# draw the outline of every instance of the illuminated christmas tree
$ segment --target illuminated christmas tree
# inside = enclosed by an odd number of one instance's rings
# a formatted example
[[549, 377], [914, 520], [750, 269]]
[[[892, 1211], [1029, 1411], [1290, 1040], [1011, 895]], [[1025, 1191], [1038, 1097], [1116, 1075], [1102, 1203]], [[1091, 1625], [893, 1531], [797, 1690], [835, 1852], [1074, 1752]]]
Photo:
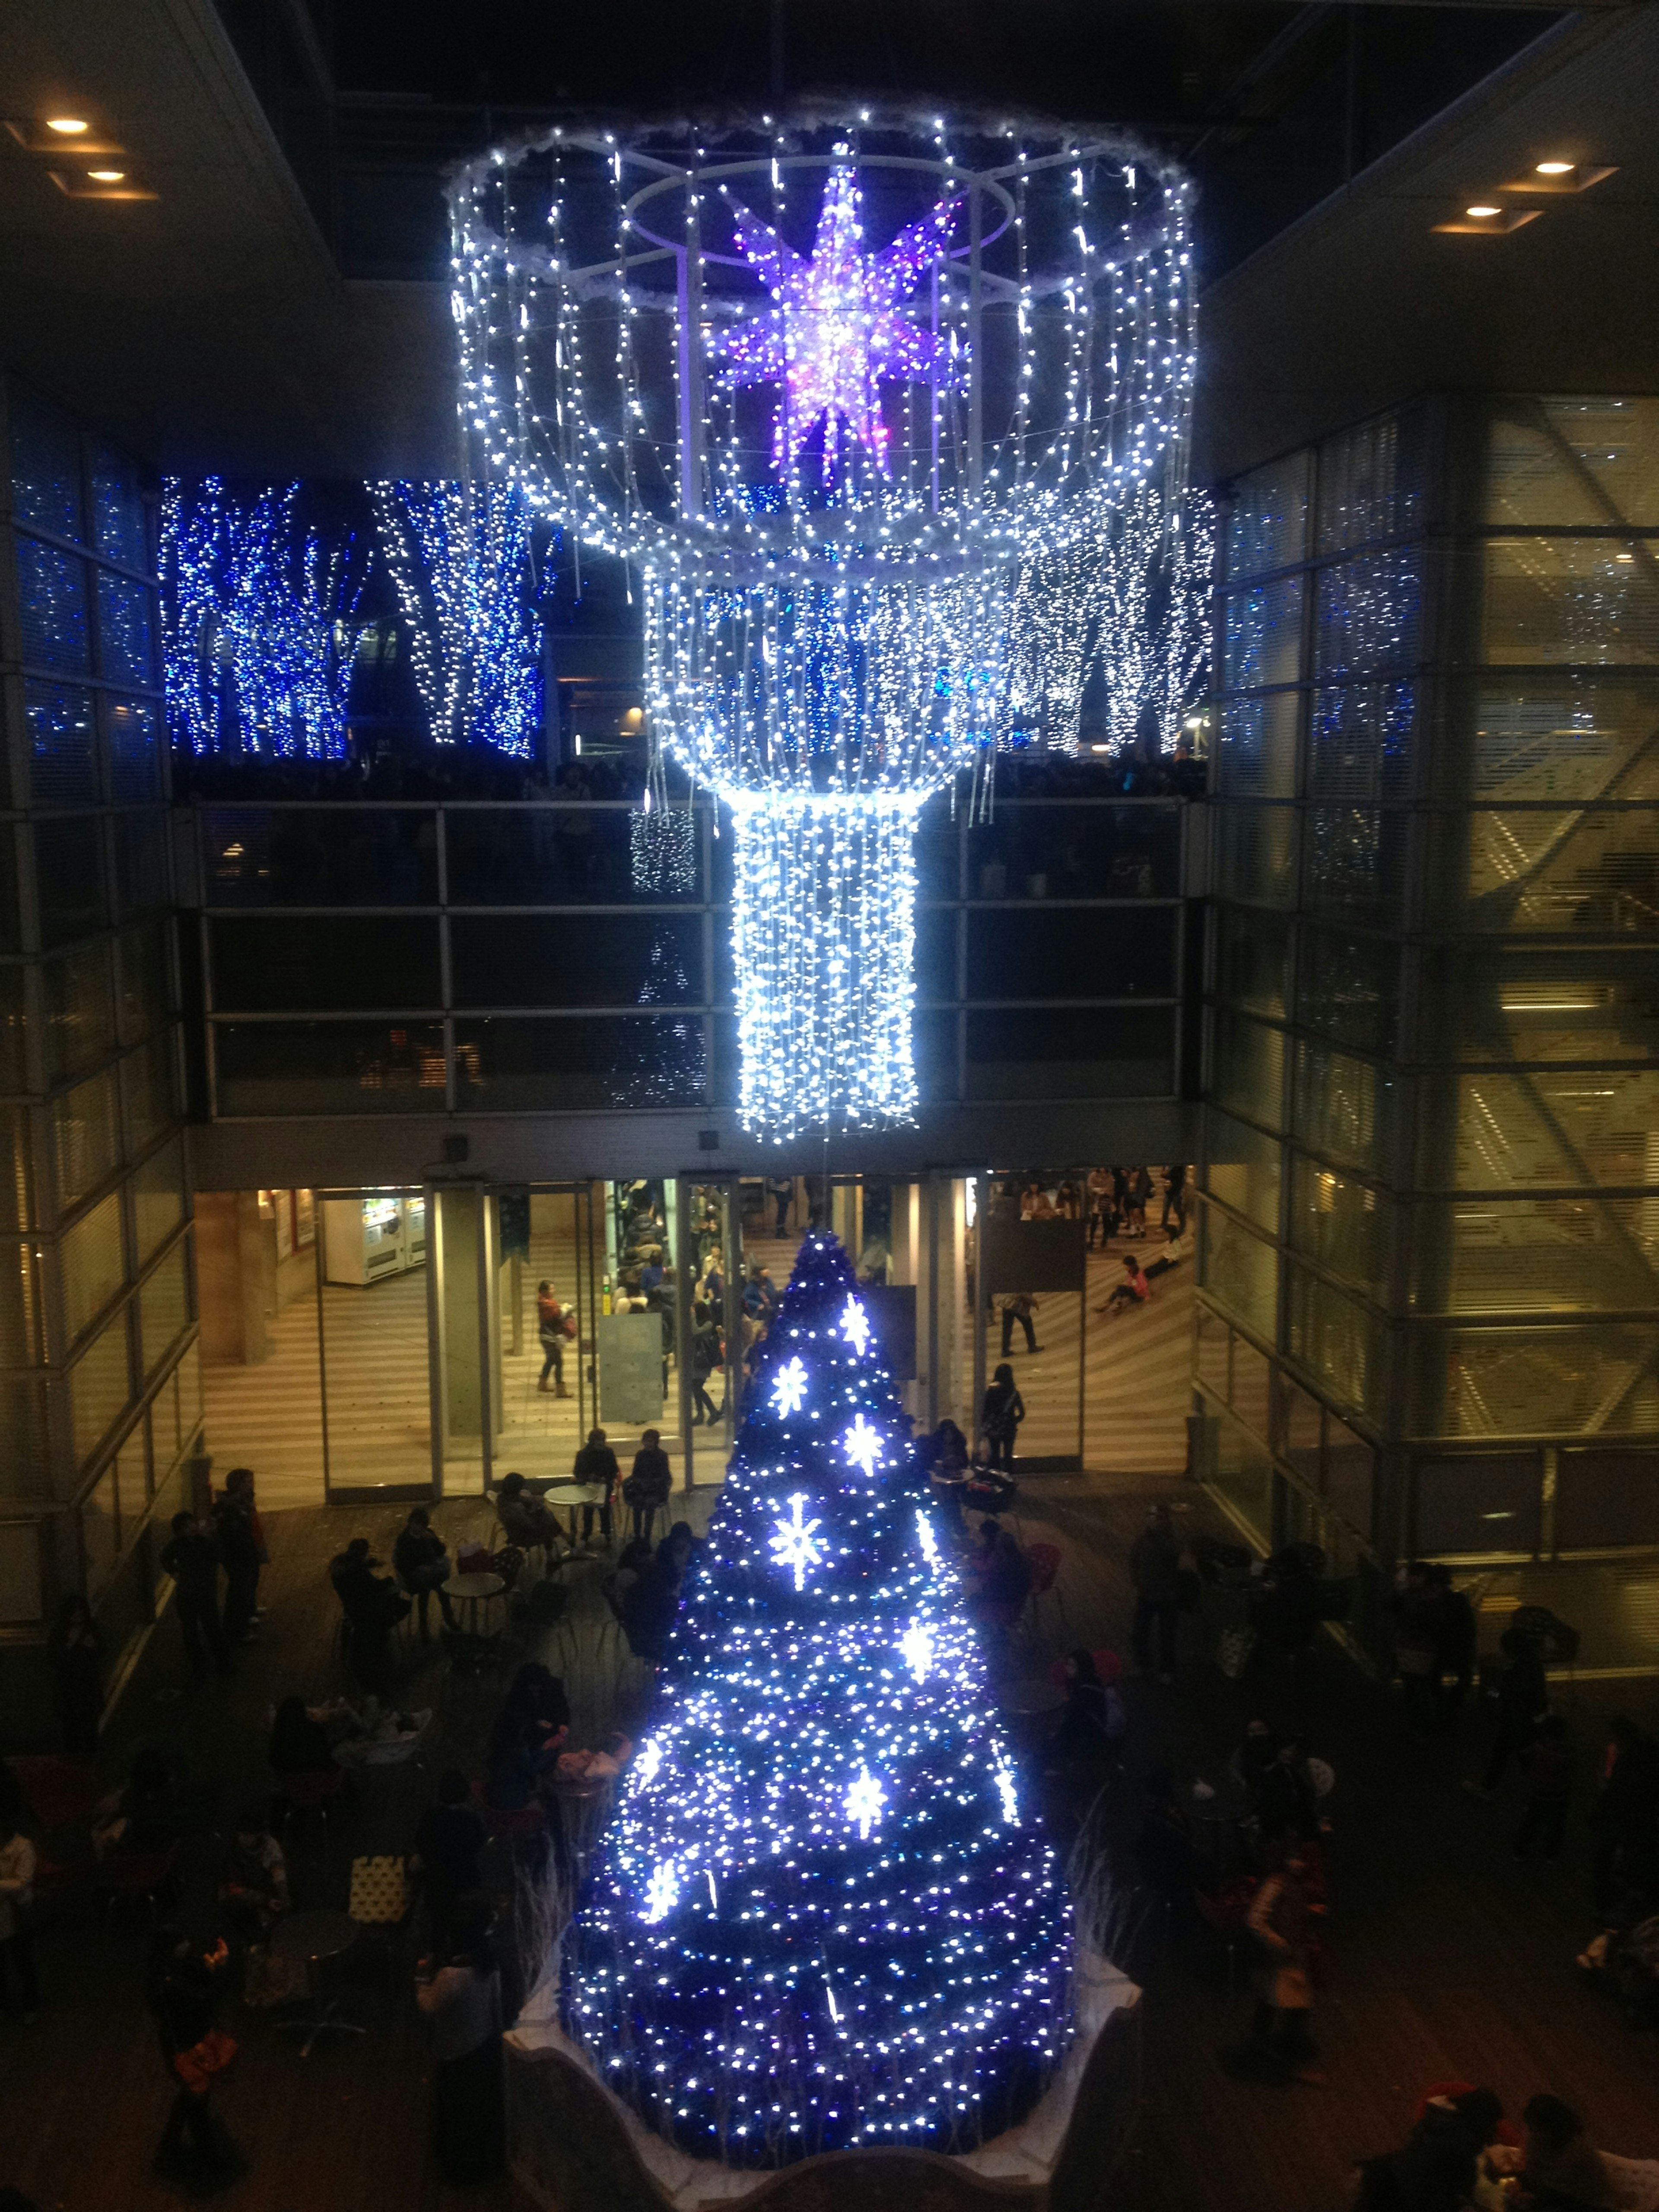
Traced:
[[706, 1547], [691, 1568], [655, 1704], [564, 1948], [562, 2017], [607, 2085], [650, 2126], [690, 2152], [752, 2169], [855, 2145], [969, 2151], [1019, 2121], [1044, 2091], [1071, 2039], [1072, 1915], [1056, 1860], [1018, 1786], [955, 1565], [938, 1541], [908, 1424], [840, 1244], [816, 1232], [806, 1239], [774, 1327]]

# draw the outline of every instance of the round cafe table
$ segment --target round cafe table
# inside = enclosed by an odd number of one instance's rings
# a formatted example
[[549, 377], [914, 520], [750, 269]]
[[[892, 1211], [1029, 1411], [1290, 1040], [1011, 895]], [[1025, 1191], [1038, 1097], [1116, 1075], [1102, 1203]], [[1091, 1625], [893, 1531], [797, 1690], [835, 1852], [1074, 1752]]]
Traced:
[[504, 1595], [506, 1585], [504, 1579], [493, 1571], [464, 1573], [452, 1576], [443, 1586], [453, 1602], [458, 1601], [467, 1607], [466, 1629], [468, 1635], [478, 1636], [478, 1607]]
[[276, 1955], [304, 1963], [311, 2010], [307, 2015], [278, 2022], [282, 2028], [305, 2034], [301, 2055], [307, 2058], [319, 2037], [326, 2033], [363, 2035], [365, 2028], [338, 2017], [338, 2000], [324, 2001], [321, 1972], [327, 1961], [343, 1954], [354, 1945], [361, 1930], [349, 1914], [335, 1911], [312, 1911], [289, 1914], [277, 1922], [271, 1935], [271, 1949]]
[[1047, 1677], [1029, 1679], [1012, 1685], [1000, 1699], [1001, 1710], [1012, 1718], [1040, 1719], [1058, 1711], [1066, 1704], [1066, 1693]]

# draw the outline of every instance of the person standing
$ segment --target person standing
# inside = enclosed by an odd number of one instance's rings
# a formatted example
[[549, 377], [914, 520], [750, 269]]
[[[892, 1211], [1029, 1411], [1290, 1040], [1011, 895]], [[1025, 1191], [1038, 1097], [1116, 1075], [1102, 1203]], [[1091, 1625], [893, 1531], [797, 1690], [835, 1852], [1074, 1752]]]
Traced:
[[631, 1510], [633, 1538], [649, 1543], [657, 1512], [668, 1509], [672, 1486], [672, 1468], [657, 1429], [652, 1428], [643, 1431], [641, 1444], [623, 1487], [623, 1499]]
[[213, 1510], [214, 1531], [226, 1578], [223, 1618], [225, 1639], [231, 1646], [254, 1640], [253, 1621], [257, 1607], [261, 1551], [253, 1518], [251, 1470], [239, 1468], [231, 1470]]
[[102, 1639], [83, 1597], [72, 1593], [63, 1599], [48, 1640], [47, 1650], [64, 1750], [70, 1758], [91, 1759], [96, 1753], [104, 1702]]
[[1488, 1796], [1496, 1793], [1512, 1757], [1524, 1752], [1534, 1742], [1548, 1707], [1547, 1683], [1535, 1639], [1511, 1626], [1499, 1641], [1505, 1664], [1498, 1683], [1498, 1727], [1479, 1792]]
[[160, 1565], [174, 1579], [174, 1605], [191, 1671], [198, 1680], [206, 1677], [210, 1662], [222, 1676], [232, 1673], [230, 1649], [220, 1616], [218, 1592], [219, 1552], [213, 1538], [192, 1515], [182, 1510], [172, 1518], [170, 1540], [160, 1555]]
[[1245, 1921], [1265, 1955], [1259, 1972], [1257, 2001], [1247, 2042], [1228, 2061], [1229, 2069], [1247, 2078], [1275, 2081], [1293, 2079], [1318, 2084], [1325, 2077], [1316, 2069], [1318, 2052], [1311, 2033], [1312, 1987], [1310, 1969], [1312, 1910], [1304, 1887], [1305, 1865], [1293, 1854], [1260, 1884]]
[[459, 1626], [444, 1585], [451, 1573], [448, 1552], [441, 1538], [431, 1528], [429, 1511], [424, 1505], [412, 1506], [404, 1527], [393, 1543], [393, 1567], [405, 1590], [412, 1596], [417, 1610], [418, 1631], [422, 1640], [430, 1640], [428, 1613], [430, 1599], [435, 1592], [445, 1628], [454, 1630]]
[[153, 1948], [148, 2002], [157, 2026], [162, 2057], [176, 2093], [154, 2162], [158, 2174], [201, 2197], [226, 2189], [248, 2170], [246, 2161], [210, 2105], [212, 2085], [236, 2055], [236, 2044], [214, 2025], [220, 1979], [231, 1966], [228, 1947], [222, 1937], [212, 1953], [198, 1953], [175, 1926], [159, 1929]]
[[1597, 1911], [1604, 1915], [1613, 1908], [1653, 1850], [1655, 1836], [1659, 1834], [1659, 1748], [1630, 1717], [1620, 1715], [1610, 1721], [1601, 1790], [1589, 1822], [1595, 1838], [1592, 1870], [1594, 1898]]
[[999, 1364], [983, 1398], [981, 1421], [982, 1432], [991, 1446], [993, 1466], [1011, 1476], [1013, 1470], [1015, 1442], [1026, 1411], [1009, 1364]]
[[1187, 1206], [1188, 1164], [1167, 1164], [1164, 1171], [1164, 1196], [1160, 1225], [1166, 1232], [1170, 1231], [1172, 1216], [1175, 1223], [1174, 1235], [1177, 1237], [1184, 1232]]
[[1527, 1859], [1534, 1843], [1540, 1845], [1547, 1861], [1558, 1860], [1564, 1844], [1566, 1817], [1574, 1786], [1576, 1759], [1565, 1719], [1560, 1714], [1547, 1714], [1540, 1726], [1537, 1741], [1522, 1755], [1529, 1785], [1528, 1800], [1514, 1838], [1513, 1851], [1518, 1860]]
[[1113, 1218], [1112, 1189], [1113, 1181], [1110, 1170], [1097, 1166], [1090, 1170], [1086, 1181], [1087, 1203], [1086, 1243], [1088, 1250], [1093, 1251], [1098, 1232], [1103, 1251], [1109, 1242]]
[[493, 1913], [487, 1897], [475, 1890], [456, 1898], [450, 1914], [450, 1942], [434, 1960], [422, 1961], [416, 1982], [416, 2004], [433, 2023], [434, 2058], [433, 2121], [435, 2161], [441, 2179], [453, 2187], [481, 2182], [500, 2172], [506, 2160], [500, 1978], [490, 1943]]
[[787, 1219], [794, 1189], [793, 1177], [776, 1176], [769, 1179], [768, 1190], [775, 1209], [775, 1237], [780, 1239], [785, 1238], [787, 1231]]
[[538, 1285], [537, 1300], [538, 1339], [544, 1352], [544, 1363], [538, 1387], [542, 1393], [548, 1391], [550, 1373], [555, 1377], [553, 1395], [562, 1399], [569, 1395], [563, 1379], [563, 1348], [569, 1333], [565, 1312], [549, 1280], [544, 1279]]
[[1431, 1624], [1435, 1638], [1440, 1720], [1444, 1727], [1455, 1729], [1474, 1681], [1478, 1656], [1478, 1626], [1474, 1608], [1467, 1593], [1454, 1587], [1449, 1566], [1435, 1562], [1427, 1570], [1434, 1600]]
[[1002, 1355], [1005, 1359], [1010, 1355], [1012, 1332], [1017, 1322], [1024, 1332], [1028, 1353], [1035, 1355], [1042, 1350], [1036, 1341], [1033, 1317], [1039, 1304], [1030, 1292], [1017, 1292], [1004, 1298], [1001, 1310]]
[[415, 1867], [422, 1878], [434, 1951], [441, 1954], [451, 1943], [453, 1918], [457, 1901], [483, 1887], [478, 1859], [489, 1839], [484, 1823], [471, 1802], [471, 1786], [465, 1773], [453, 1769], [439, 1778], [435, 1801], [422, 1817], [415, 1834]]
[[694, 1328], [691, 1345], [691, 1376], [693, 1404], [692, 1425], [713, 1425], [720, 1419], [720, 1410], [714, 1404], [708, 1388], [709, 1376], [723, 1363], [719, 1331], [710, 1304], [700, 1299], [694, 1306]]
[[0, 2004], [9, 2003], [9, 1991], [15, 1982], [23, 2023], [32, 2025], [40, 2008], [41, 2001], [31, 1932], [27, 1920], [36, 1870], [36, 1852], [33, 1842], [17, 1829], [13, 1816], [0, 1809]]
[[1136, 1668], [1144, 1679], [1154, 1671], [1153, 1645], [1157, 1647], [1156, 1669], [1158, 1680], [1167, 1685], [1174, 1680], [1182, 1586], [1181, 1577], [1182, 1544], [1168, 1506], [1159, 1503], [1148, 1509], [1146, 1527], [1131, 1548], [1129, 1565], [1136, 1595], [1131, 1644]]
[[599, 1498], [583, 1500], [580, 1510], [582, 1516], [581, 1541], [586, 1546], [591, 1540], [594, 1521], [598, 1517], [605, 1543], [611, 1544], [612, 1531], [612, 1503], [620, 1474], [617, 1455], [602, 1428], [596, 1427], [590, 1431], [586, 1444], [576, 1453], [572, 1470], [575, 1482], [599, 1491]]

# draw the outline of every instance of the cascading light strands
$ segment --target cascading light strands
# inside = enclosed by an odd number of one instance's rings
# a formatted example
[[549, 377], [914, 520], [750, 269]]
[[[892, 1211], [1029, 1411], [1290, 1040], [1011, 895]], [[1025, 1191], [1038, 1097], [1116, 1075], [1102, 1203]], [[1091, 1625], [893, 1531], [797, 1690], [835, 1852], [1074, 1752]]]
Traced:
[[331, 759], [347, 751], [347, 708], [356, 641], [352, 618], [362, 591], [362, 568], [351, 538], [328, 547], [317, 532], [301, 529], [294, 512], [301, 487], [268, 488], [243, 501], [229, 495], [221, 478], [209, 477], [193, 484], [169, 478], [164, 492], [161, 557], [165, 696], [173, 742], [200, 757], [235, 748], [245, 755]]
[[[1104, 652], [1117, 672], [1114, 731], [1164, 730], [1169, 671], [1192, 663], [1186, 644], [1122, 639], [1123, 620], [1170, 638], [1193, 609], [1176, 586], [1194, 369], [1188, 185], [1177, 170], [1121, 140], [860, 112], [792, 127], [723, 124], [714, 143], [688, 126], [615, 136], [567, 130], [469, 164], [452, 185], [453, 301], [461, 348], [463, 428], [476, 474], [514, 484], [567, 538], [623, 558], [642, 599], [652, 744], [734, 808], [742, 850], [732, 919], [740, 1004], [766, 1012], [741, 1030], [739, 1120], [779, 1139], [818, 1125], [871, 1126], [914, 1111], [911, 865], [896, 868], [900, 896], [861, 885], [878, 848], [890, 868], [928, 798], [1012, 742], [1075, 750], [1082, 689]], [[811, 1069], [797, 1091], [778, 1079], [777, 1054]], [[765, 884], [778, 914], [753, 912], [750, 887]]]
[[506, 753], [528, 758], [532, 750], [540, 713], [539, 637], [526, 601], [531, 586], [531, 514], [512, 484], [379, 483], [369, 487], [380, 540], [410, 636], [414, 669], [432, 737], [440, 744], [485, 743]]
[[1054, 1855], [1021, 1796], [956, 1568], [939, 1545], [905, 1419], [844, 1253], [830, 1236], [807, 1237], [777, 1317], [702, 1558], [694, 1562], [653, 1707], [562, 1955], [564, 2023], [614, 2093], [681, 2148], [742, 2168], [777, 2167], [818, 2152], [868, 2145], [966, 2152], [1019, 2122], [1046, 2089], [1071, 2040], [1072, 1915]]

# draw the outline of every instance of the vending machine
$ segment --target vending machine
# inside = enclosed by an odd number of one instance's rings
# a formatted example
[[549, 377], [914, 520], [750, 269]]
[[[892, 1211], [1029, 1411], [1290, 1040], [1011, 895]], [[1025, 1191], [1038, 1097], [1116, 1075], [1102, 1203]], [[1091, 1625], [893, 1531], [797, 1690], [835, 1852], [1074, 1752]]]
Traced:
[[409, 1196], [395, 1191], [377, 1191], [359, 1198], [326, 1199], [322, 1202], [325, 1247], [325, 1280], [334, 1285], [367, 1285], [423, 1263], [427, 1247], [423, 1195]]

